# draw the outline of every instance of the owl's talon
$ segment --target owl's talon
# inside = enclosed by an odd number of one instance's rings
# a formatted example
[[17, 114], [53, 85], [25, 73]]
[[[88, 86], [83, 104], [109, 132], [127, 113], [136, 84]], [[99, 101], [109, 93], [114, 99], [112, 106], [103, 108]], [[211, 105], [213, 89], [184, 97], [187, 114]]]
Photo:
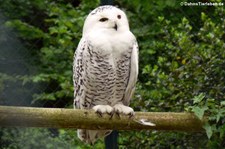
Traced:
[[110, 117], [109, 119], [111, 120], [113, 118], [114, 112], [113, 110], [111, 113], [107, 113], [111, 116]]
[[130, 118], [134, 116], [134, 112], [132, 108], [124, 105], [122, 104], [117, 104], [115, 105], [114, 106], [114, 110], [119, 118], [120, 116], [120, 114], [128, 115], [129, 117]]
[[114, 114], [114, 111], [112, 111], [106, 114], [110, 115], [110, 118], [111, 120]]
[[129, 115], [129, 119], [133, 118], [134, 116], [134, 112], [127, 114]]
[[118, 118], [122, 118], [120, 116], [120, 113], [121, 112], [117, 111], [115, 112]]
[[113, 108], [111, 106], [107, 105], [97, 105], [93, 107], [93, 109], [95, 112], [96, 113], [101, 117], [103, 117], [103, 114], [107, 113], [107, 114], [111, 115], [112, 112], [113, 114]]
[[98, 110], [95, 112], [99, 117], [102, 117], [102, 112]]
[[107, 112], [107, 114], [111, 116], [111, 114], [112, 116], [114, 112], [112, 110], [111, 112]]

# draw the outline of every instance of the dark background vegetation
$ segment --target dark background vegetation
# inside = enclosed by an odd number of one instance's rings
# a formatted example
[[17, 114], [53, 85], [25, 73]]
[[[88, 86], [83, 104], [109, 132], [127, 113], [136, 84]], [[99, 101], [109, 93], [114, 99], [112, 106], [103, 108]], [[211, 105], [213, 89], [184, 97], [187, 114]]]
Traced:
[[[204, 127], [207, 132], [199, 133], [170, 132], [150, 131], [119, 131], [119, 148], [162, 148], [181, 149], [186, 148], [190, 149], [203, 148], [224, 148], [225, 144], [225, 45], [225, 37], [224, 2], [222, 6], [180, 6], [181, 0], [156, 0], [152, 1], [146, 0], [115, 0], [114, 4], [123, 9], [128, 16], [131, 29], [137, 38], [140, 49], [140, 60], [139, 79], [136, 92], [131, 105], [136, 111], [167, 112], [179, 112], [188, 111], [193, 112], [201, 119], [203, 115], [209, 116], [209, 121]], [[72, 108], [73, 98], [72, 71], [73, 54], [81, 37], [82, 28], [85, 17], [89, 12], [101, 3], [97, 0], [28, 0], [0, 0], [0, 105], [41, 107]], [[0, 148], [4, 149], [57, 148], [92, 148], [78, 140], [74, 129], [9, 128], [0, 128]], [[105, 143], [101, 140], [96, 143], [95, 148], [103, 148]], [[204, 0], [200, 2], [222, 2], [222, 0]]]

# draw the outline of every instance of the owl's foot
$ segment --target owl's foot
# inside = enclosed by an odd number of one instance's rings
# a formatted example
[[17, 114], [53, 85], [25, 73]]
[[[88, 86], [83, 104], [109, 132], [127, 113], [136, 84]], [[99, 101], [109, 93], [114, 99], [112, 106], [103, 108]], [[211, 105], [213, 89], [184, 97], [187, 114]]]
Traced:
[[107, 105], [97, 105], [93, 107], [93, 109], [101, 118], [103, 114], [106, 113], [112, 116], [113, 114], [113, 108], [111, 106]]
[[120, 114], [127, 115], [131, 118], [132, 117], [134, 116], [134, 111], [131, 107], [125, 106], [122, 104], [118, 104], [114, 105], [113, 109], [114, 107], [114, 111], [120, 118]]

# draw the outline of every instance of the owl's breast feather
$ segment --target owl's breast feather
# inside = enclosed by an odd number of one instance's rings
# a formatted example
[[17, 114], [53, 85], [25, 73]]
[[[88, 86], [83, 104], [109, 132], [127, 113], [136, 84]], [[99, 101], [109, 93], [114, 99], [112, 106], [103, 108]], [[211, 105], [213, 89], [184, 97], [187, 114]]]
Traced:
[[114, 54], [116, 58], [117, 57], [125, 52], [126, 53], [133, 44], [133, 42], [131, 42], [135, 40], [135, 38], [134, 36], [130, 31], [118, 32], [106, 30], [96, 30], [98, 31], [93, 31], [88, 34], [87, 33], [86, 39], [88, 39], [96, 50], [102, 50], [100, 51], [104, 53], [102, 54]]

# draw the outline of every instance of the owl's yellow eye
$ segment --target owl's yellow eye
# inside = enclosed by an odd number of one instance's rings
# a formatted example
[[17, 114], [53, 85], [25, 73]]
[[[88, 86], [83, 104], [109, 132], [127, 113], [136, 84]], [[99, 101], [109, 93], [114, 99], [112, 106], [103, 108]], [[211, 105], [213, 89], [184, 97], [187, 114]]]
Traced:
[[102, 18], [98, 21], [103, 22], [104, 22], [108, 20], [108, 18]]

